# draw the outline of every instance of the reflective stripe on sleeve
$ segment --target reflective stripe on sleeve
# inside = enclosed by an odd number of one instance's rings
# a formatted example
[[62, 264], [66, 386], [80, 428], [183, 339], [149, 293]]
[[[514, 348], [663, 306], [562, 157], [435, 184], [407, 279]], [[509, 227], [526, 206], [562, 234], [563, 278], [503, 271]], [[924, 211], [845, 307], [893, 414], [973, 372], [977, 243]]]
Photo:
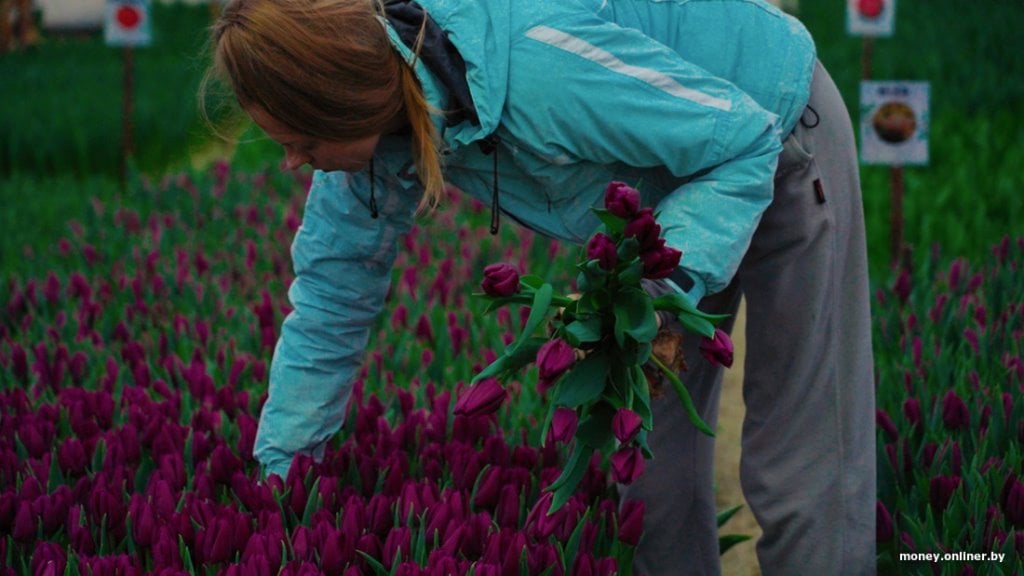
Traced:
[[548, 26], [540, 25], [527, 31], [527, 37], [577, 55], [602, 66], [614, 72], [635, 78], [671, 95], [706, 106], [724, 111], [731, 110], [731, 101], [715, 97], [684, 86], [668, 75], [653, 69], [627, 64], [611, 53], [596, 46], [580, 38]]

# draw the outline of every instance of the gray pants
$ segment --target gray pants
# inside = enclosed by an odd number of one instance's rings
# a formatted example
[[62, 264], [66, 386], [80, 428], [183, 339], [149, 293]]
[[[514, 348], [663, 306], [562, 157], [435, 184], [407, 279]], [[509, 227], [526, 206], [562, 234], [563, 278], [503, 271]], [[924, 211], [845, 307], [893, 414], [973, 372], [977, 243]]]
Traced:
[[[832, 80], [820, 65], [816, 67], [808, 110], [785, 144], [775, 179], [775, 197], [760, 224], [735, 280], [727, 290], [704, 299], [700, 306], [708, 311], [736, 313], [741, 296], [746, 297], [746, 354], [743, 392], [747, 412], [742, 431], [741, 483], [748, 503], [764, 532], [756, 548], [762, 573], [771, 576], [873, 574], [875, 570], [875, 533], [876, 467], [874, 421], [874, 384], [865, 235], [855, 143], [848, 112]], [[670, 387], [665, 394], [654, 402], [654, 430], [649, 439], [655, 457], [638, 483], [620, 488], [622, 497], [646, 501], [645, 532], [635, 559], [636, 573], [650, 576], [719, 574], [713, 463], [714, 441], [692, 427]], [[697, 349], [698, 337], [688, 336], [684, 347], [689, 370], [681, 375], [705, 420], [715, 428], [723, 372], [705, 361]]]

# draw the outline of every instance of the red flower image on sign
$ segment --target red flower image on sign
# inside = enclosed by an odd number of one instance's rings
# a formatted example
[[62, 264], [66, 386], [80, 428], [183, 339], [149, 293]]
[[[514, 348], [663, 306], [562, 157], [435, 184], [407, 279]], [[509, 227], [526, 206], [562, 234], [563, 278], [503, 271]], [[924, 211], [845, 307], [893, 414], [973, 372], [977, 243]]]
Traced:
[[122, 6], [117, 9], [115, 16], [119, 25], [126, 29], [132, 29], [138, 26], [142, 18], [140, 12], [136, 7], [130, 6]]

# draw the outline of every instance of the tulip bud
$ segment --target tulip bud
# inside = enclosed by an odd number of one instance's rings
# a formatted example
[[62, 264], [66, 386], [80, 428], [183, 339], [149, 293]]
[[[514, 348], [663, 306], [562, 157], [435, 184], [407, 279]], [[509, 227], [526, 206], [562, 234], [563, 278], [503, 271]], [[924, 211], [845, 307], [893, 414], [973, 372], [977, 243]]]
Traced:
[[506, 485], [501, 487], [501, 490], [495, 510], [495, 520], [498, 525], [504, 528], [517, 528], [519, 525], [519, 520], [521, 507], [520, 498], [520, 488], [514, 485]]
[[516, 269], [512, 265], [505, 263], [497, 263], [486, 266], [484, 270], [484, 278], [481, 284], [483, 291], [488, 295], [494, 297], [505, 297], [513, 295], [519, 291], [519, 275]]
[[559, 407], [555, 409], [550, 426], [550, 435], [552, 440], [556, 442], [567, 443], [575, 436], [578, 424], [578, 413], [573, 409], [565, 407]]
[[51, 542], [43, 542], [37, 547], [32, 555], [31, 564], [32, 574], [47, 576], [51, 575], [56, 576], [64, 574], [67, 562], [67, 558], [64, 551], [58, 544]]
[[642, 418], [632, 410], [624, 407], [618, 409], [612, 419], [612, 429], [615, 436], [621, 443], [626, 444], [630, 442], [636, 437], [640, 430], [642, 425]]
[[942, 413], [943, 421], [948, 429], [955, 430], [967, 427], [970, 421], [970, 413], [964, 401], [958, 396], [954, 390], [949, 389], [943, 398], [942, 403]]
[[882, 501], [878, 500], [876, 503], [876, 542], [883, 543], [891, 541], [894, 536], [893, 519], [888, 511]]
[[632, 483], [642, 475], [644, 468], [644, 459], [640, 450], [638, 447], [623, 447], [611, 455], [610, 459], [613, 479], [619, 483], [627, 485]]
[[659, 245], [655, 248], [641, 253], [640, 257], [643, 264], [643, 277], [650, 279], [659, 279], [668, 277], [675, 271], [679, 264], [682, 255], [681, 251], [672, 248], [663, 244], [664, 240], [659, 238]]
[[1004, 485], [1003, 492], [1004, 495], [1001, 501], [1003, 512], [1007, 520], [1013, 527], [1018, 528], [1024, 527], [1024, 483], [1011, 476]]
[[455, 415], [468, 416], [475, 416], [488, 415], [496, 412], [507, 397], [507, 392], [495, 378], [485, 378], [462, 392], [454, 409]]
[[601, 233], [596, 233], [589, 241], [586, 248], [586, 252], [588, 260], [598, 260], [600, 268], [609, 271], [613, 270], [618, 261], [617, 247], [614, 241], [608, 235]]
[[618, 517], [618, 539], [623, 542], [634, 547], [638, 544], [643, 533], [643, 518], [645, 510], [645, 505], [643, 501], [635, 500], [626, 500], [621, 505]]
[[596, 565], [592, 554], [582, 549], [578, 554], [573, 564], [572, 574], [575, 576], [594, 576], [596, 573]]
[[903, 405], [903, 414], [912, 427], [917, 427], [921, 425], [922, 419], [922, 414], [920, 402], [917, 398], [908, 398]]
[[644, 208], [639, 211], [634, 218], [625, 227], [623, 233], [624, 237], [635, 237], [639, 244], [641, 253], [658, 247], [660, 238], [661, 228], [656, 222], [651, 208]]
[[576, 354], [571, 345], [559, 338], [555, 338], [545, 343], [537, 352], [536, 361], [539, 371], [539, 380], [538, 385], [543, 393], [560, 377], [573, 366], [576, 360]]
[[938, 475], [932, 478], [929, 484], [929, 500], [936, 514], [941, 514], [947, 507], [953, 495], [961, 483], [961, 478], [957, 476]]
[[733, 356], [734, 348], [729, 335], [723, 330], [716, 328], [713, 338], [702, 338], [699, 347], [700, 351], [706, 360], [714, 365], [722, 365], [726, 367], [731, 367], [733, 360]]
[[13, 525], [11, 535], [15, 541], [21, 544], [26, 545], [30, 543], [36, 538], [37, 530], [37, 522], [36, 517], [32, 509], [31, 502], [27, 500], [22, 500], [18, 506]]
[[475, 507], [492, 509], [497, 503], [500, 493], [501, 488], [504, 483], [502, 472], [502, 468], [495, 466], [491, 466], [484, 472], [478, 480], [475, 493], [473, 497], [473, 503]]
[[619, 217], [626, 219], [632, 218], [636, 213], [639, 208], [640, 202], [640, 195], [638, 191], [622, 182], [612, 181], [607, 185], [604, 200], [605, 208], [611, 213]]
[[898, 431], [892, 419], [884, 409], [876, 409], [876, 425], [885, 432], [890, 441], [896, 441], [899, 437]]
[[390, 569], [396, 562], [402, 562], [402, 559], [409, 559], [412, 539], [411, 529], [407, 527], [393, 527], [388, 534], [384, 543], [382, 560], [385, 567]]

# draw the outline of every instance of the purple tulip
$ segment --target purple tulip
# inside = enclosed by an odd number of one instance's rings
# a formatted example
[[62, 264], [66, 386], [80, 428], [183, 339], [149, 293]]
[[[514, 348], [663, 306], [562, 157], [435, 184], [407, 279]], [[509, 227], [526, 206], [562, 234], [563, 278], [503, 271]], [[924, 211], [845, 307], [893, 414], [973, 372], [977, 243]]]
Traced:
[[1024, 527], [1024, 483], [1011, 476], [1004, 485], [1002, 492], [1001, 505], [1004, 514], [1008, 522], [1016, 528]]
[[553, 492], [544, 492], [540, 498], [531, 509], [526, 518], [525, 525], [538, 540], [546, 540], [550, 535], [554, 533], [558, 526], [566, 515], [566, 506], [564, 506], [552, 514], [550, 510], [553, 499]]
[[582, 549], [578, 554], [573, 564], [572, 573], [575, 576], [594, 576], [596, 573], [596, 564], [592, 554], [586, 551], [586, 549]]
[[912, 427], [917, 427], [921, 425], [922, 421], [922, 414], [920, 401], [915, 398], [907, 398], [903, 404], [903, 414]]
[[557, 442], [566, 443], [570, 442], [575, 435], [578, 424], [578, 415], [575, 409], [564, 407], [559, 407], [555, 409], [550, 426], [550, 436], [553, 441]]
[[484, 268], [484, 277], [481, 286], [485, 294], [494, 297], [505, 297], [513, 295], [519, 291], [519, 274], [515, 267], [506, 263], [495, 263]]
[[77, 477], [83, 475], [86, 471], [89, 464], [85, 448], [82, 442], [76, 438], [73, 437], [65, 439], [58, 447], [57, 452], [57, 463], [67, 477]]
[[961, 483], [961, 478], [957, 476], [943, 475], [939, 475], [931, 478], [929, 485], [929, 500], [934, 509], [937, 514], [941, 514], [947, 507], [953, 495]]
[[643, 533], [643, 518], [645, 510], [645, 505], [643, 501], [635, 500], [626, 500], [621, 505], [618, 517], [618, 539], [623, 542], [634, 547], [638, 544]]
[[644, 459], [640, 450], [638, 447], [622, 447], [610, 456], [612, 478], [618, 483], [627, 485], [632, 483], [641, 476], [644, 470]]
[[395, 562], [402, 562], [403, 559], [408, 559], [410, 553], [412, 538], [412, 533], [410, 528], [402, 526], [391, 529], [386, 538], [384, 543], [382, 560], [385, 567], [390, 569]]
[[638, 211], [640, 203], [640, 196], [638, 191], [622, 182], [612, 181], [606, 187], [604, 199], [605, 208], [611, 213], [619, 217], [626, 219], [632, 218]]
[[543, 392], [550, 388], [558, 378], [571, 368], [576, 361], [576, 353], [572, 346], [560, 338], [554, 338], [545, 343], [537, 352], [536, 361], [539, 371], [539, 377], [538, 386]]
[[898, 429], [892, 419], [886, 411], [880, 408], [876, 410], [876, 424], [886, 435], [890, 441], [896, 441], [899, 437]]
[[454, 409], [455, 415], [468, 416], [475, 416], [490, 415], [498, 410], [507, 397], [507, 392], [495, 378], [487, 378], [480, 381], [463, 391], [458, 400]]
[[12, 529], [11, 534], [15, 542], [25, 545], [29, 544], [35, 540], [37, 533], [37, 525], [35, 513], [33, 512], [31, 502], [26, 499], [21, 501], [17, 508]]
[[520, 512], [521, 508], [520, 499], [521, 491], [518, 486], [510, 485], [501, 486], [501, 490], [495, 510], [495, 521], [500, 527], [513, 529], [519, 527]]
[[67, 562], [66, 554], [58, 544], [51, 542], [42, 542], [35, 550], [32, 555], [31, 564], [32, 574], [44, 576], [58, 576], [64, 574]]
[[681, 251], [675, 249], [663, 244], [664, 240], [659, 238], [659, 245], [653, 249], [641, 253], [640, 257], [643, 264], [643, 277], [650, 279], [659, 279], [668, 277], [675, 271], [679, 264], [682, 255]]
[[643, 208], [636, 215], [625, 227], [623, 233], [625, 237], [635, 237], [639, 244], [641, 254], [642, 253], [659, 247], [661, 228], [656, 222], [651, 208]]
[[355, 537], [349, 538], [344, 532], [325, 523], [320, 525], [324, 527], [320, 551], [321, 567], [326, 574], [340, 574], [346, 565], [353, 561], [356, 555], [355, 548], [356, 541]]
[[617, 440], [623, 444], [627, 444], [635, 438], [641, 429], [642, 423], [642, 418], [632, 410], [623, 407], [618, 409], [612, 419], [612, 430]]
[[713, 338], [702, 338], [699, 347], [701, 353], [707, 361], [714, 365], [721, 365], [727, 367], [731, 367], [733, 360], [733, 355], [734, 351], [733, 344], [728, 334], [723, 330], [716, 328]]
[[894, 536], [893, 520], [889, 512], [881, 500], [876, 501], [876, 542], [883, 543], [891, 541]]
[[909, 298], [912, 288], [910, 272], [904, 268], [894, 283], [892, 290], [893, 292], [901, 302], [905, 304]]
[[25, 349], [17, 343], [13, 343], [11, 352], [12, 366], [12, 371], [16, 379], [20, 382], [24, 384], [28, 382], [29, 372], [28, 358]]
[[951, 430], [955, 430], [968, 427], [970, 420], [970, 415], [969, 410], [965, 403], [955, 391], [950, 388], [942, 399], [942, 415], [945, 426]]
[[602, 233], [596, 233], [589, 241], [586, 247], [586, 252], [588, 260], [598, 260], [600, 267], [605, 270], [610, 271], [614, 269], [618, 261], [617, 246], [612, 238]]

